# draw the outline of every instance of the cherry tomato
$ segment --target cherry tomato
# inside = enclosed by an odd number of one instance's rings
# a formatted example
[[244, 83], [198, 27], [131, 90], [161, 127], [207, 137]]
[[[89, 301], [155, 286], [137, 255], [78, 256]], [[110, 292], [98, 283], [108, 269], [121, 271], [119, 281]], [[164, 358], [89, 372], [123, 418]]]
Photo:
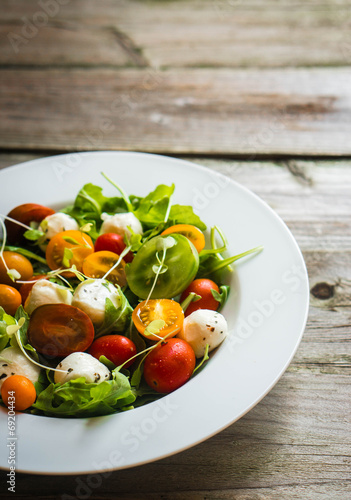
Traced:
[[6, 406], [13, 406], [15, 410], [20, 411], [28, 409], [35, 402], [36, 398], [36, 391], [33, 383], [29, 379], [24, 376], [20, 375], [13, 375], [5, 379], [2, 385], [1, 390], [1, 396]]
[[[97, 279], [103, 278], [106, 274], [117, 262], [120, 256], [110, 251], [100, 251], [90, 254], [83, 262], [82, 269], [84, 274], [89, 277]], [[118, 267], [108, 274], [106, 279], [111, 282], [118, 285], [123, 286], [126, 284], [126, 278], [124, 269], [126, 265], [123, 258]]]
[[173, 246], [167, 249], [164, 263], [167, 268], [166, 272], [159, 274], [154, 290], [151, 296], [152, 299], [169, 298], [175, 297], [183, 291], [191, 282], [195, 277], [199, 267], [199, 255], [192, 242], [182, 235], [176, 233], [169, 236], [157, 236], [144, 243], [135, 256], [133, 260], [126, 268], [126, 274], [129, 287], [134, 294], [141, 298], [147, 299], [155, 278], [154, 267], [160, 265], [158, 258], [162, 258], [163, 252], [158, 249], [164, 244], [162, 240], [170, 237], [176, 242]]
[[160, 235], [169, 235], [174, 233], [181, 234], [190, 240], [195, 247], [199, 254], [205, 246], [205, 239], [204, 235], [200, 229], [195, 226], [186, 224], [178, 224], [170, 227], [163, 231]]
[[86, 313], [75, 307], [64, 304], [46, 304], [35, 309], [31, 316], [27, 333], [29, 342], [38, 352], [51, 356], [67, 356], [74, 352], [86, 351], [94, 340], [94, 328], [92, 322]]
[[[159, 340], [159, 337], [164, 337], [172, 332], [171, 337], [175, 336], [181, 329], [184, 321], [184, 313], [179, 303], [173, 300], [167, 299], [150, 299], [150, 300], [139, 303], [132, 313], [132, 319], [138, 331], [147, 338], [151, 340]], [[157, 334], [159, 336], [145, 334], [146, 327], [154, 320], [164, 320], [166, 324]]]
[[0, 284], [0, 305], [5, 311], [8, 315], [14, 316], [18, 307], [22, 304], [22, 298], [19, 292], [14, 288], [10, 286], [6, 285]]
[[[3, 251], [3, 257], [9, 269], [15, 269], [21, 276], [20, 280], [27, 281], [33, 274], [33, 268], [31, 262], [27, 258], [20, 254], [15, 252], [9, 251]], [[17, 284], [11, 280], [10, 276], [7, 274], [7, 270], [1, 258], [0, 260], [0, 283], [9, 285], [13, 287], [19, 288], [21, 284]]]
[[199, 300], [191, 302], [187, 308], [186, 307], [185, 316], [189, 315], [193, 312], [199, 309], [218, 310], [219, 303], [213, 296], [211, 290], [214, 290], [219, 293], [219, 288], [216, 283], [211, 280], [207, 279], [195, 279], [189, 286], [182, 294], [180, 301], [182, 303], [191, 292], [195, 293], [202, 297]]
[[[117, 366], [121, 365], [129, 359], [137, 354], [137, 349], [133, 341], [126, 337], [121, 335], [111, 334], [96, 339], [89, 348], [88, 353], [98, 359], [103, 355], [104, 356]], [[127, 369], [134, 361], [134, 359], [123, 365]]]
[[[28, 204], [23, 204], [16, 207], [8, 213], [8, 217], [10, 217], [28, 226], [32, 222], [37, 222], [38, 224], [49, 215], [52, 215], [56, 212], [50, 208], [41, 205], [30, 203], [26, 203]], [[7, 220], [5, 221], [7, 232], [7, 238], [8, 242], [12, 244], [21, 243], [23, 240], [26, 241], [23, 235], [26, 229], [15, 223]]]
[[24, 283], [20, 286], [19, 291], [21, 295], [22, 299], [22, 304], [24, 305], [26, 300], [28, 297], [36, 281], [49, 278], [49, 276], [45, 275], [36, 275], [29, 278], [28, 283]]
[[196, 360], [194, 352], [191, 346], [184, 340], [176, 338], [172, 338], [164, 341], [153, 349], [145, 359], [144, 368], [144, 378], [148, 385], [156, 391], [162, 393], [168, 393], [173, 391], [183, 385], [191, 376], [194, 370]]
[[[126, 247], [125, 243], [122, 236], [116, 233], [106, 233], [99, 236], [95, 242], [95, 252], [104, 251], [108, 251], [113, 252], [120, 255]], [[134, 256], [132, 252], [128, 252], [123, 258], [123, 259], [127, 264], [133, 260]]]
[[[86, 257], [94, 252], [94, 247], [92, 239], [86, 233], [76, 230], [68, 230], [56, 234], [49, 242], [46, 251], [46, 259], [51, 270], [70, 267], [73, 265], [77, 266], [78, 271], [82, 271], [83, 262]], [[72, 273], [66, 273], [65, 276], [73, 276]]]

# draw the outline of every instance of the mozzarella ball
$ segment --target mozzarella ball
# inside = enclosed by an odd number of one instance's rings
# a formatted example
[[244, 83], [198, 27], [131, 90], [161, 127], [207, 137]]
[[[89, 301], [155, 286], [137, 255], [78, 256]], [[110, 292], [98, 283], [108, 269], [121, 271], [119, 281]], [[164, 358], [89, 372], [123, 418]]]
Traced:
[[37, 382], [39, 378], [40, 370], [38, 366], [31, 362], [27, 359], [19, 348], [13, 347], [9, 347], [4, 349], [0, 352], [0, 388], [5, 379], [12, 375], [21, 375], [26, 377], [33, 383]]
[[118, 291], [114, 285], [106, 280], [100, 279], [90, 279], [81, 283], [76, 289], [73, 296], [72, 305], [84, 311], [89, 317], [95, 326], [99, 326], [104, 322], [105, 316], [105, 309], [106, 299], [109, 298], [115, 307], [119, 308], [121, 304], [121, 298]]
[[24, 307], [25, 311], [30, 315], [37, 307], [48, 304], [56, 304], [61, 303], [71, 305], [73, 296], [71, 291], [65, 287], [49, 281], [44, 279], [39, 280], [34, 284], [30, 293], [26, 300]]
[[79, 226], [76, 220], [70, 216], [66, 214], [58, 212], [45, 218], [39, 226], [39, 230], [43, 232], [48, 240], [57, 234], [64, 231], [71, 230], [79, 230]]
[[223, 315], [213, 310], [200, 309], [195, 311], [185, 318], [181, 332], [176, 336], [188, 342], [194, 350], [195, 354], [197, 358], [201, 357], [205, 354], [206, 345], [209, 344], [209, 352], [216, 348], [224, 339], [228, 333], [228, 328], [226, 320]]
[[110, 378], [110, 372], [108, 368], [90, 354], [83, 352], [75, 352], [65, 358], [57, 365], [56, 369], [63, 370], [65, 372], [55, 371], [54, 377], [55, 383], [60, 383], [62, 384], [71, 380], [83, 377], [85, 378], [86, 383], [100, 383]]
[[125, 234], [128, 238], [132, 234], [128, 227], [136, 234], [143, 234], [143, 230], [142, 226], [140, 222], [133, 213], [129, 212], [127, 213], [123, 213], [112, 215], [105, 213], [101, 215], [102, 220], [104, 221], [101, 227], [100, 234], [109, 233], [116, 233], [122, 236], [122, 238]]

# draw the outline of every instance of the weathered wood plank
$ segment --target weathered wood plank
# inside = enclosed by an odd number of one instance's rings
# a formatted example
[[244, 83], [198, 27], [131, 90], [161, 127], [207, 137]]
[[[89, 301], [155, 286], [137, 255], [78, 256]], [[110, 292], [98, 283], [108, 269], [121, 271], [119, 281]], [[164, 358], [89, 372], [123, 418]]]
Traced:
[[[350, 1], [295, 2], [292, 9], [289, 0], [261, 2], [256, 1], [196, 0], [160, 2], [156, 1], [142, 2], [134, 0], [105, 0], [98, 2], [91, 0], [78, 0], [62, 5], [57, 2], [51, 2], [51, 8], [46, 7], [34, 0], [21, 0], [17, 2], [5, 0], [2, 15], [3, 35], [0, 39], [0, 62], [7, 64], [90, 64], [126, 64], [130, 62], [118, 48], [109, 31], [115, 27], [127, 37], [134, 52], [139, 48], [153, 67], [216, 66], [239, 67], [256, 66], [260, 67], [330, 65], [347, 65], [351, 58], [349, 29], [350, 23]], [[8, 36], [9, 32], [25, 38], [28, 42], [20, 44], [19, 51], [13, 51]], [[76, 26], [73, 33], [65, 31], [71, 26]], [[45, 42], [45, 54], [41, 49]], [[74, 50], [69, 50], [70, 41]], [[38, 33], [32, 36], [37, 28]]]
[[349, 118], [351, 102], [351, 70], [347, 68], [338, 69], [231, 70], [211, 70], [207, 69], [155, 71], [145, 69], [105, 70], [21, 70], [2, 70], [0, 105], [3, 116], [0, 126], [0, 148], [9, 148], [45, 150], [98, 150], [109, 149], [140, 150], [175, 154], [188, 153], [242, 155], [253, 158], [259, 155], [343, 155], [351, 153], [351, 124]]
[[21, 35], [22, 31], [17, 24], [0, 25], [0, 65], [65, 66], [95, 66], [104, 65], [123, 66], [134, 65], [135, 61], [121, 45], [118, 33], [110, 26], [103, 27], [87, 26], [66, 21], [44, 26], [39, 28], [33, 27], [34, 38], [27, 38]]

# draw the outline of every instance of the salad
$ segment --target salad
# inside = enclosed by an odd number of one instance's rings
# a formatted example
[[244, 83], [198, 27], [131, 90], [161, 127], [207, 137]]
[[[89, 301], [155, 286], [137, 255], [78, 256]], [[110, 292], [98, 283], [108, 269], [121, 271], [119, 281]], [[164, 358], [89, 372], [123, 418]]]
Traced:
[[0, 374], [1, 404], [34, 414], [57, 417], [87, 417], [105, 415], [134, 408], [148, 403], [179, 388], [205, 366], [211, 352], [222, 343], [228, 332], [227, 322], [220, 312], [228, 297], [230, 287], [224, 284], [225, 275], [236, 260], [262, 249], [258, 247], [235, 256], [224, 257], [228, 245], [223, 232], [216, 226], [208, 230], [191, 206], [171, 204], [175, 186], [160, 185], [145, 197], [127, 194], [112, 180], [102, 174], [116, 189], [116, 197], [105, 197], [102, 188], [91, 183], [83, 186], [73, 203], [59, 211], [34, 203], [28, 203], [15, 207], [6, 215], [0, 217], [2, 236], [0, 252]]

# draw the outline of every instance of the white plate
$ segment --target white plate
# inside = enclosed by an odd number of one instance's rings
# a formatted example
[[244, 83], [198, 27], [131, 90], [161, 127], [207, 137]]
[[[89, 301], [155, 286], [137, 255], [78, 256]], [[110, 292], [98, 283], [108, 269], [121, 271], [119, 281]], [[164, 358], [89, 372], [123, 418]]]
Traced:
[[[224, 230], [229, 242], [230, 255], [239, 253], [258, 245], [264, 245], [264, 252], [237, 263], [232, 279], [233, 290], [223, 312], [229, 322], [230, 335], [211, 358], [204, 370], [182, 387], [158, 401], [137, 409], [110, 416], [87, 419], [60, 419], [18, 414], [16, 422], [16, 470], [25, 472], [55, 474], [90, 473], [102, 470], [127, 468], [156, 460], [184, 450], [212, 436], [240, 418], [261, 400], [275, 384], [287, 368], [301, 339], [307, 318], [309, 297], [308, 279], [302, 255], [291, 233], [279, 217], [261, 200], [245, 188], [223, 176], [189, 162], [150, 154], [115, 152], [95, 152], [65, 155], [36, 160], [2, 170], [0, 174], [1, 190], [0, 213], [6, 213], [16, 205], [32, 202], [59, 208], [71, 202], [84, 183], [91, 182], [102, 186], [106, 195], [116, 195], [115, 190], [99, 175], [102, 170], [121, 185], [130, 194], [144, 195], [161, 183], [177, 185], [173, 202], [193, 205], [208, 227], [217, 224]], [[4, 432], [0, 448], [0, 467], [7, 469], [9, 450]], [[1, 407], [0, 424], [2, 429], [7, 428], [7, 410]]]

